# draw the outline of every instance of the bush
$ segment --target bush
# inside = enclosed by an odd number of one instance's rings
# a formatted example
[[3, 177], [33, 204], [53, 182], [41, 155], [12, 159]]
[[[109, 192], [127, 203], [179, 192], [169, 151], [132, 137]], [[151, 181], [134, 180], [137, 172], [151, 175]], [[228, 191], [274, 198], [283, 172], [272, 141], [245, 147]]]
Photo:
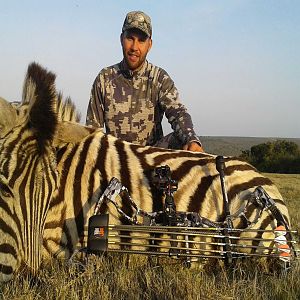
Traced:
[[269, 142], [253, 146], [250, 150], [243, 151], [240, 157], [246, 160], [256, 167], [260, 171], [264, 172], [277, 173], [300, 174], [300, 149], [296, 143], [284, 140], [278, 140], [274, 142]]

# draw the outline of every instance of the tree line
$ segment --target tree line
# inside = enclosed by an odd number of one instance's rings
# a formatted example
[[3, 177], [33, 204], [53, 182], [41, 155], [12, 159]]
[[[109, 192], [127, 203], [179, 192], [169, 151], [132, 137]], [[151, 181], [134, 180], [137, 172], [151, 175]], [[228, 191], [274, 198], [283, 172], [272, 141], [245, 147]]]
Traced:
[[250, 150], [242, 151], [240, 158], [244, 159], [256, 167], [259, 171], [264, 172], [276, 173], [295, 174], [300, 174], [300, 150], [299, 146], [295, 143], [290, 141], [282, 140], [275, 140], [277, 141], [264, 143], [258, 145], [252, 146]]

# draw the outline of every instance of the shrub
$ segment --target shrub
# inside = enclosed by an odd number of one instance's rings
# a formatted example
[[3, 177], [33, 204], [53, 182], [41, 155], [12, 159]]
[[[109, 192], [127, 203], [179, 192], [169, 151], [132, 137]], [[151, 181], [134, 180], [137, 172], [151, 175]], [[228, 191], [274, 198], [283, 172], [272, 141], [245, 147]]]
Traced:
[[253, 146], [248, 150], [243, 151], [240, 157], [246, 160], [256, 167], [259, 171], [266, 172], [277, 173], [300, 174], [300, 149], [296, 143], [284, 140], [277, 140], [274, 142], [269, 142]]

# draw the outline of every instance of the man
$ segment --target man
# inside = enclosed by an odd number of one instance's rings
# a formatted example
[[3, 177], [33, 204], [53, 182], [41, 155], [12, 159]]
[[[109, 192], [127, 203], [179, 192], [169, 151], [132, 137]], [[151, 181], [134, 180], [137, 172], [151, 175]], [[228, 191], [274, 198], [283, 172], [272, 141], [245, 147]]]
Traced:
[[[127, 14], [122, 28], [120, 39], [123, 51], [123, 60], [119, 63], [101, 70], [96, 78], [92, 87], [90, 101], [88, 107], [86, 124], [98, 127], [105, 127], [106, 132], [127, 141], [143, 145], [148, 145], [203, 152], [201, 144], [193, 129], [192, 120], [185, 107], [180, 102], [177, 90], [172, 80], [164, 70], [147, 62], [146, 57], [152, 46], [152, 29], [150, 17], [140, 11], [134, 11]], [[164, 138], [161, 121], [165, 113], [174, 133]]]

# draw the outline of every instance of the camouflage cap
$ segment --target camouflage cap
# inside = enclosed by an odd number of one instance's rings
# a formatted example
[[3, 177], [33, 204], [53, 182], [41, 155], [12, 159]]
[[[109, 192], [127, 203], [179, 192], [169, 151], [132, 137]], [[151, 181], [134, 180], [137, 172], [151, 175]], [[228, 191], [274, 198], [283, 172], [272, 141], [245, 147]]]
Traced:
[[122, 34], [125, 31], [129, 29], [136, 28], [140, 30], [145, 33], [148, 37], [152, 37], [152, 28], [151, 21], [150, 17], [143, 12], [141, 11], [132, 11], [127, 14], [123, 24], [122, 30]]

